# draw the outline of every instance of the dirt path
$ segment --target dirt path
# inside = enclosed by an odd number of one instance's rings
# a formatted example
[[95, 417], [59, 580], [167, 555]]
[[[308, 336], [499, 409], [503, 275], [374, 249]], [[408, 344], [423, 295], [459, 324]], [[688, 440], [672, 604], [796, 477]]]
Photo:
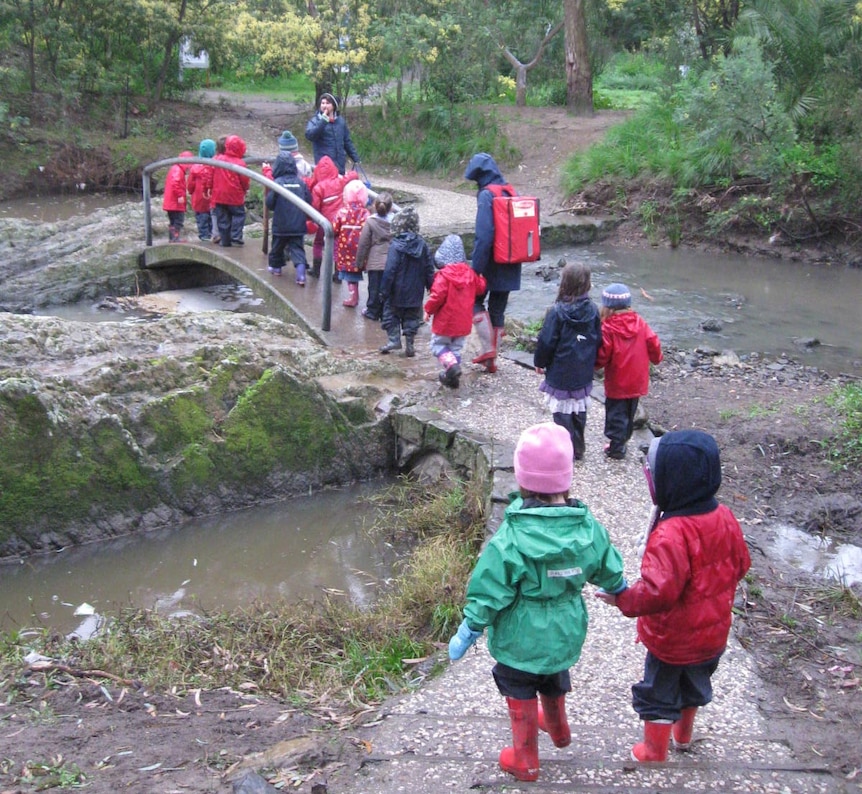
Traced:
[[[572, 153], [583, 150], [602, 138], [610, 127], [622, 122], [630, 113], [621, 111], [602, 111], [588, 117], [573, 117], [562, 108], [521, 108], [495, 105], [492, 110], [504, 123], [506, 136], [521, 153], [517, 166], [505, 169], [505, 176], [522, 192], [538, 196], [542, 200], [543, 213], [552, 212], [563, 206], [564, 196], [559, 184], [559, 174], [563, 163]], [[202, 137], [215, 137], [232, 132], [244, 138], [251, 153], [265, 155], [275, 152], [275, 141], [283, 130], [290, 129], [300, 142], [300, 148], [310, 159], [310, 145], [304, 138], [305, 124], [314, 111], [310, 104], [281, 102], [268, 97], [244, 96], [241, 103], [216, 91], [204, 92], [204, 99], [218, 108], [215, 118], [196, 133]], [[411, 174], [399, 173], [400, 177], [431, 187], [451, 189], [462, 180], [462, 171], [443, 175]], [[380, 168], [376, 173], [389, 174], [386, 168]]]

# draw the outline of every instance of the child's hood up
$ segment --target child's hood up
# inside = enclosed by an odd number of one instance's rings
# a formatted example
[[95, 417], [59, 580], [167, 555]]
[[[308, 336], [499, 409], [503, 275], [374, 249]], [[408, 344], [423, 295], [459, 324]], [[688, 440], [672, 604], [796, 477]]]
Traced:
[[335, 163], [328, 155], [323, 155], [314, 168], [314, 181], [318, 184], [328, 180], [337, 178], [339, 174], [338, 168]]
[[700, 430], [672, 431], [652, 441], [647, 457], [655, 490], [655, 502], [662, 511], [663, 518], [675, 515], [695, 515], [710, 512], [718, 506], [715, 496], [720, 486], [722, 477], [718, 445], [712, 436]]
[[289, 154], [280, 154], [276, 159], [273, 165], [273, 178], [276, 179], [282, 177], [288, 180], [296, 181], [298, 177], [298, 171], [295, 159]]
[[225, 154], [232, 157], [241, 158], [245, 156], [246, 152], [246, 143], [240, 136], [234, 135], [228, 135], [225, 141]]

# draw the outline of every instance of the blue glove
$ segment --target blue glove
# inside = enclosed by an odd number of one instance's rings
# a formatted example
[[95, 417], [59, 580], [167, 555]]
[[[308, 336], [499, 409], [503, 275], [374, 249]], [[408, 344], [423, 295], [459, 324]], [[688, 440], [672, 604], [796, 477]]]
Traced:
[[468, 649], [475, 643], [482, 633], [470, 629], [465, 618], [460, 625], [456, 633], [449, 641], [449, 656], [450, 660], [456, 660], [461, 659]]

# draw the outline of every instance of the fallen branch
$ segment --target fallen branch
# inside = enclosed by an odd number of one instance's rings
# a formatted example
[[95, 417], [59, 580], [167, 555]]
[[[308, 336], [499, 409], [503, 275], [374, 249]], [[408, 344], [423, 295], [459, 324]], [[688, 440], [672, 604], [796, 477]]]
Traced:
[[121, 685], [136, 688], [140, 688], [143, 686], [142, 682], [130, 679], [123, 678], [114, 674], [100, 670], [84, 670], [73, 668], [67, 665], [54, 662], [40, 660], [29, 665], [30, 670], [37, 672], [49, 672], [56, 671], [66, 673], [75, 677], [84, 678], [101, 678], [110, 680]]

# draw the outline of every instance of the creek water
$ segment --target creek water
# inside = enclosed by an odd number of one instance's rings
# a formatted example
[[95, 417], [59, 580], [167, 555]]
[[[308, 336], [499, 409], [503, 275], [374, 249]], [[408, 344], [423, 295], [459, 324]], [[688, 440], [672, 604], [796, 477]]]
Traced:
[[392, 547], [370, 530], [377, 514], [370, 496], [385, 486], [385, 481], [324, 490], [310, 496], [189, 522], [179, 527], [95, 543], [0, 566], [0, 630], [44, 625], [65, 633], [89, 634], [101, 616], [113, 615], [124, 606], [151, 608], [168, 615], [195, 614], [263, 602], [312, 600], [327, 592], [363, 607], [373, 604], [380, 584], [390, 576], [396, 557]]
[[[700, 347], [734, 351], [741, 356], [754, 352], [787, 356], [800, 363], [820, 368], [834, 375], [842, 372], [862, 376], [862, 270], [731, 255], [714, 255], [681, 249], [630, 250], [609, 246], [559, 248], [543, 252], [542, 262], [524, 266], [521, 291], [511, 294], [508, 315], [524, 321], [540, 320], [557, 293], [558, 277], [546, 282], [535, 272], [561, 258], [585, 263], [592, 269], [593, 299], [599, 303], [602, 288], [613, 282], [624, 282], [633, 293], [633, 307], [649, 322], [665, 345], [672, 344], [684, 349]], [[702, 330], [703, 322], [717, 319], [722, 329], [716, 333]], [[820, 343], [807, 348], [802, 342], [809, 338]]]
[[[311, 497], [196, 522], [152, 535], [131, 537], [29, 560], [22, 565], [0, 567], [0, 629], [41, 623], [67, 632], [92, 627], [93, 619], [73, 613], [84, 604], [100, 615], [126, 603], [173, 612], [226, 608], [259, 600], [310, 598], [329, 587], [363, 606], [374, 599], [376, 581], [389, 575], [392, 551], [361, 530], [372, 510], [364, 511], [360, 495], [380, 484], [315, 494]], [[605, 245], [546, 248], [541, 262], [525, 266], [521, 290], [511, 295], [508, 315], [526, 322], [539, 321], [559, 288], [557, 272], [547, 282], [538, 272], [563, 258], [591, 266], [594, 301], [600, 302], [601, 288], [612, 282], [627, 283], [633, 294], [633, 307], [644, 316], [666, 345], [734, 350], [740, 356], [754, 352], [785, 356], [834, 374], [846, 372], [862, 376], [862, 271], [742, 256], [705, 254], [683, 249], [628, 250]], [[238, 286], [176, 291], [152, 297], [181, 311], [207, 310], [266, 311], [248, 287]], [[116, 198], [82, 195], [8, 203], [1, 211], [11, 216], [54, 221], [118, 203]], [[772, 552], [800, 564], [808, 541], [787, 527]], [[70, 319], [117, 320], [117, 313], [81, 305], [51, 308], [49, 313]], [[840, 550], [839, 570], [859, 571], [858, 547]], [[832, 553], [819, 548], [817, 564], [825, 577], [831, 575]], [[701, 326], [708, 319], [718, 320], [722, 330], [708, 333]], [[808, 348], [796, 341], [815, 337], [821, 344]]]

